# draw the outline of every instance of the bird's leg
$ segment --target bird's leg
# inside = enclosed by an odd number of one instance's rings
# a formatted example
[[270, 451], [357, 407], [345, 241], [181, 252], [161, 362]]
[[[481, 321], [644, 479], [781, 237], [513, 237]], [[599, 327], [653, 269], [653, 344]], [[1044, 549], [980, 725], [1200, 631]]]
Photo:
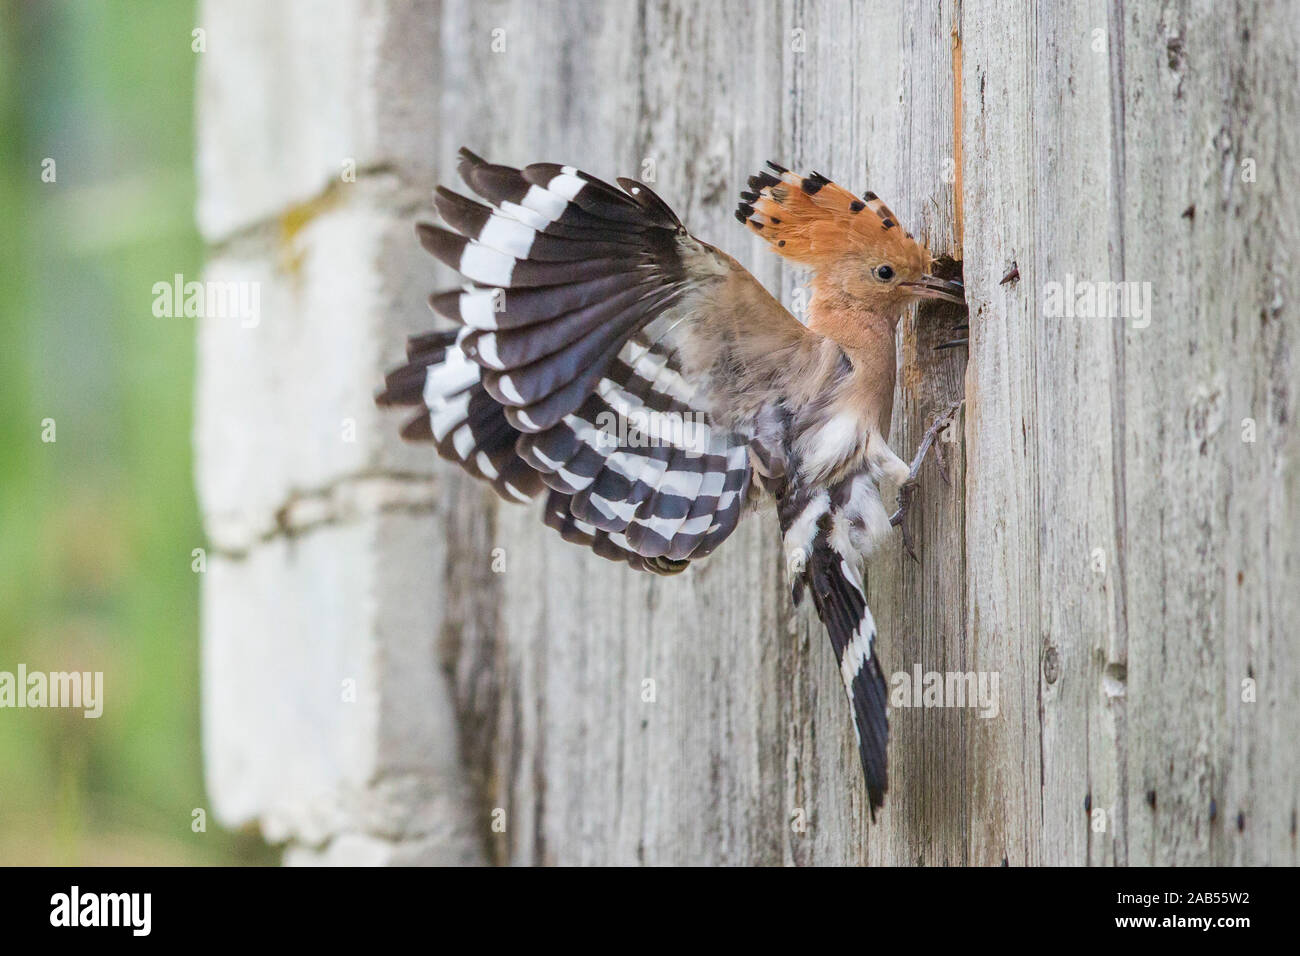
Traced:
[[[898, 493], [899, 509], [891, 518], [891, 524], [901, 527], [904, 550], [916, 561], [917, 560], [906, 521], [906, 517], [918, 485], [919, 472], [927, 454], [940, 433], [953, 422], [958, 411], [964, 403], [964, 399], [958, 399], [951, 404], [929, 427], [924, 434], [912, 463], [909, 467], [906, 479], [900, 484]], [[942, 452], [936, 448], [942, 470], [943, 462]], [[946, 481], [946, 468], [943, 474]]]

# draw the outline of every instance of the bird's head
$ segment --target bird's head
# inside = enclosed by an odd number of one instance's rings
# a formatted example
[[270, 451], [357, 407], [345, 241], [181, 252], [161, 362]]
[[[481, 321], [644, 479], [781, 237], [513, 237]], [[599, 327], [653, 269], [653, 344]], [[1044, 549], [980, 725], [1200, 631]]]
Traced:
[[961, 283], [940, 278], [930, 272], [933, 261], [927, 249], [896, 226], [870, 237], [852, 231], [837, 252], [830, 252], [816, 264], [819, 282], [861, 304], [865, 310], [878, 315], [896, 318], [915, 300], [935, 299], [964, 304], [964, 290]]
[[901, 226], [895, 214], [871, 191], [858, 198], [817, 172], [803, 177], [771, 162], [772, 171], [749, 178], [750, 191], [742, 192], [736, 218], [767, 241], [776, 253], [816, 270], [818, 287], [852, 300], [869, 312], [895, 320], [910, 303], [919, 299], [939, 299], [960, 303], [965, 302], [962, 284], [936, 277], [929, 272], [933, 261], [926, 248]]

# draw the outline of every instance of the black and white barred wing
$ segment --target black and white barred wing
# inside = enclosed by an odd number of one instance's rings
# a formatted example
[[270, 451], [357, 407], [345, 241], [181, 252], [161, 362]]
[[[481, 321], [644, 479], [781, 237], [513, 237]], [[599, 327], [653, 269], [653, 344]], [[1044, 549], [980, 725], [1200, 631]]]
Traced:
[[733, 530], [741, 515], [750, 480], [747, 434], [718, 427], [684, 372], [673, 328], [700, 307], [698, 288], [718, 273], [707, 248], [689, 236], [668, 207], [643, 185], [620, 179], [626, 193], [568, 167], [540, 163], [521, 170], [492, 165], [463, 150], [460, 174], [488, 206], [440, 187], [435, 204], [453, 231], [422, 223], [417, 230], [424, 247], [470, 282], [465, 288], [432, 296], [434, 311], [459, 323], [459, 330], [413, 338], [407, 366], [390, 374], [380, 402], [424, 407], [402, 432], [408, 438], [433, 440], [442, 456], [458, 462], [510, 500], [527, 500], [547, 488], [544, 519], [566, 538], [639, 568], [670, 574], [711, 551]]
[[519, 434], [505, 418], [501, 407], [482, 387], [478, 366], [468, 360], [456, 342], [462, 332], [448, 329], [412, 337], [407, 343], [407, 364], [389, 373], [377, 401], [383, 405], [417, 406], [422, 410], [405, 424], [400, 434], [408, 441], [434, 441], [439, 455], [456, 462], [477, 478], [490, 482], [499, 495], [511, 501], [528, 502], [544, 487], [539, 475], [519, 457], [514, 447]]
[[545, 432], [526, 434], [518, 444], [519, 453], [539, 472], [552, 490], [546, 513], [546, 521], [571, 540], [588, 543], [605, 556], [625, 558], [635, 566], [662, 572], [681, 570], [687, 560], [707, 555], [733, 530], [740, 517], [750, 481], [747, 437], [715, 426], [707, 415], [678, 396], [690, 393], [671, 355], [641, 333], [629, 340], [581, 407]]

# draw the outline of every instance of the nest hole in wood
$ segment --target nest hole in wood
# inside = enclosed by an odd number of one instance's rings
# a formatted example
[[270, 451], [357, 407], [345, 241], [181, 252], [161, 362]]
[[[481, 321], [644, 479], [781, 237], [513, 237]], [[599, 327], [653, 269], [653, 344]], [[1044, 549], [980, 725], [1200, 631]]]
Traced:
[[[935, 351], [935, 347], [967, 336], [968, 306], [941, 300], [922, 300], [918, 307], [916, 325], [918, 356], [932, 356], [932, 362], [944, 361], [947, 354], [958, 354], [964, 359], [967, 349], [963, 346]], [[949, 280], [964, 281], [962, 261], [945, 254], [934, 258], [930, 272], [937, 277]]]

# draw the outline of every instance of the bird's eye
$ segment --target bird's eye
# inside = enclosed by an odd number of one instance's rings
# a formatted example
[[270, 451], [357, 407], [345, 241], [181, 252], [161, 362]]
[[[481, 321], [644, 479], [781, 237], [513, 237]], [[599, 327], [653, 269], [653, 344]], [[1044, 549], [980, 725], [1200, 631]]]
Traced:
[[883, 264], [876, 267], [873, 274], [879, 280], [883, 282], [888, 282], [894, 278], [895, 272], [891, 266], [887, 264]]

